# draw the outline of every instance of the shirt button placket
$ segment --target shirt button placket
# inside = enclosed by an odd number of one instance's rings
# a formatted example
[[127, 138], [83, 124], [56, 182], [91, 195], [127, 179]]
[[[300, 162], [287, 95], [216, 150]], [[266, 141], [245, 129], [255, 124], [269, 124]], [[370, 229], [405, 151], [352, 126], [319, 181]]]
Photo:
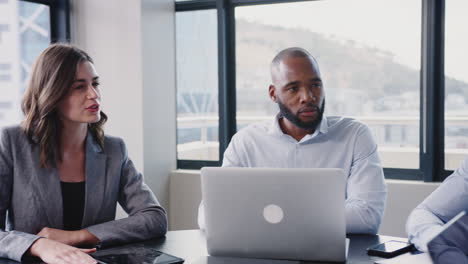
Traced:
[[294, 159], [294, 167], [297, 168], [298, 168], [298, 160], [299, 156], [300, 144], [298, 143], [295, 144]]

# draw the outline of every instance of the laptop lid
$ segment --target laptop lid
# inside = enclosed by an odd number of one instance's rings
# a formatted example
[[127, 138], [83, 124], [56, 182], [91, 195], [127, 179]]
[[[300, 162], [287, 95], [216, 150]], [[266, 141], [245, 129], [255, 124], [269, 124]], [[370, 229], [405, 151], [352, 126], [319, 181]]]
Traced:
[[202, 194], [205, 206], [206, 235], [208, 253], [213, 256], [227, 256], [278, 259], [329, 261], [342, 261], [346, 260], [345, 247], [345, 175], [341, 169], [309, 169], [247, 168], [206, 168], [201, 169]]
[[440, 264], [447, 263], [468, 263], [468, 216], [465, 211], [462, 211], [442, 226], [438, 232], [429, 241], [427, 245], [429, 253], [434, 263]]

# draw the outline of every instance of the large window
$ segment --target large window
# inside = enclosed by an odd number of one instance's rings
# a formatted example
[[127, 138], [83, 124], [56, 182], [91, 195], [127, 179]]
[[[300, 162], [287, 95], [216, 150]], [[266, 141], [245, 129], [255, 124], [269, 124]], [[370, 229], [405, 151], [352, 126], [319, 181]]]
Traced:
[[467, 28], [468, 18], [465, 11], [468, 10], [468, 2], [465, 0], [451, 0], [446, 2], [445, 41], [445, 165], [447, 169], [455, 169], [459, 167], [462, 161], [468, 154], [468, 55], [468, 26]]
[[268, 87], [270, 83], [269, 62], [281, 50], [288, 47], [302, 47], [312, 53], [317, 59], [320, 66], [327, 102], [325, 114], [353, 117], [365, 123], [370, 127], [377, 142], [384, 167], [401, 168], [419, 168], [419, 120], [421, 32], [421, 2], [404, 0], [389, 1], [385, 0], [354, 0], [350, 1], [318, 1], [239, 7], [235, 9], [236, 21], [236, 52], [237, 130], [250, 123], [273, 118], [279, 108], [268, 98]]
[[[68, 1], [40, 1], [48, 4], [38, 3], [34, 1], [25, 1], [7, 0], [5, 1], [0, 1], [0, 98], [0, 128], [9, 125], [18, 123], [22, 120], [22, 115], [20, 109], [20, 103], [22, 95], [27, 85], [30, 71], [34, 61], [41, 51], [49, 45], [52, 40], [64, 40], [68, 38], [68, 19], [62, 19], [68, 17], [68, 10], [63, 10], [68, 7]], [[53, 20], [55, 24], [51, 22]]]
[[[277, 113], [279, 107], [268, 98], [268, 87], [270, 83], [269, 64], [274, 55], [282, 49], [293, 46], [304, 47], [316, 57], [320, 66], [327, 100], [326, 115], [336, 115], [354, 117], [369, 126], [378, 144], [386, 177], [432, 181], [442, 180], [452, 169], [458, 167], [465, 148], [468, 154], [468, 138], [463, 131], [468, 130], [468, 122], [464, 123], [463, 114], [467, 88], [463, 68], [464, 60], [459, 59], [467, 43], [463, 37], [465, 32], [463, 10], [467, 9], [463, 0], [447, 1], [447, 10], [443, 0], [356, 0], [340, 1], [230, 0], [224, 1], [206, 0], [176, 1], [176, 14], [191, 13], [209, 10], [216, 12], [217, 44], [218, 67], [218, 100], [219, 154], [223, 153], [231, 136], [238, 130], [253, 122], [270, 119]], [[221, 161], [196, 163], [194, 158], [183, 160], [179, 157], [179, 168], [199, 168], [206, 165], [219, 165]], [[206, 30], [214, 26], [215, 21], [201, 25], [196, 31]], [[447, 90], [445, 110], [440, 107], [444, 105], [444, 98], [439, 93]], [[192, 62], [189, 69], [196, 70], [197, 66]], [[444, 60], [444, 36], [447, 41], [445, 46], [446, 56]], [[446, 50], [453, 47], [451, 56]], [[196, 50], [192, 45], [184, 49]], [[208, 120], [198, 120], [200, 125]], [[208, 161], [200, 156], [196, 156], [201, 160]], [[444, 76], [444, 62], [447, 76]], [[205, 72], [206, 77], [213, 72]], [[446, 21], [444, 34], [444, 16]]]
[[179, 160], [218, 160], [219, 156], [218, 131], [218, 105], [217, 40], [216, 10], [202, 10], [191, 12], [180, 12], [176, 14], [176, 50], [177, 84], [177, 155]]

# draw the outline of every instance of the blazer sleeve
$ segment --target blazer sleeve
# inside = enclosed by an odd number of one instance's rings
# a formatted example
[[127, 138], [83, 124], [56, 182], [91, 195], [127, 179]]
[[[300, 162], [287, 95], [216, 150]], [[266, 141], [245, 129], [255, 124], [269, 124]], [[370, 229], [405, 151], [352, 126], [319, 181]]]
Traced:
[[94, 235], [100, 240], [100, 246], [106, 247], [111, 245], [155, 238], [164, 236], [167, 231], [167, 218], [165, 210], [161, 207], [155, 196], [148, 186], [144, 183], [142, 174], [137, 171], [132, 161], [128, 158], [128, 154], [124, 143], [120, 140], [120, 144], [124, 158], [122, 163], [120, 184], [119, 197], [118, 202], [129, 216], [126, 218], [103, 223], [87, 227], [86, 229]]
[[10, 205], [13, 186], [13, 158], [10, 141], [7, 129], [2, 129], [0, 136], [0, 258], [13, 259], [11, 260], [21, 261], [21, 259], [24, 254], [36, 240], [40, 238], [39, 236], [17, 231], [6, 231], [6, 223], [7, 215]]

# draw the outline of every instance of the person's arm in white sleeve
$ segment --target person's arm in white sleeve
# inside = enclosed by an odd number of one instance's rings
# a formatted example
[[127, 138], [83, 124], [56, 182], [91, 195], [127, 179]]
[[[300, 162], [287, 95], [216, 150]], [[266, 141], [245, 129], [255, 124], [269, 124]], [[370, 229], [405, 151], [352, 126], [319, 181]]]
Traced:
[[[238, 155], [238, 147], [239, 149], [237, 136], [235, 135], [232, 139], [230, 143], [224, 153], [223, 164], [222, 162], [222, 167], [245, 167], [242, 163]], [[204, 201], [202, 200], [199, 206], [198, 211], [198, 225], [201, 230], [205, 230], [205, 220], [204, 205]]]
[[239, 134], [237, 134], [233, 136], [231, 141], [224, 153], [223, 158], [222, 167], [247, 167], [246, 163], [243, 161], [244, 159], [242, 156], [245, 151], [245, 150], [242, 145], [241, 138]]
[[423, 251], [427, 251], [427, 242], [434, 237], [435, 234], [437, 234], [444, 223], [441, 219], [425, 208], [421, 206], [413, 210], [408, 218], [406, 226], [406, 232], [407, 230], [409, 240], [416, 246], [418, 250]]
[[377, 152], [377, 144], [375, 143], [367, 126], [362, 126], [358, 132], [353, 155], [353, 162], [350, 173], [348, 177], [346, 192], [347, 196], [345, 204], [346, 220], [346, 229], [348, 234], [352, 233], [367, 234], [376, 234], [379, 228], [384, 211], [386, 201], [387, 191], [380, 159]]
[[413, 211], [408, 218], [406, 228], [410, 241], [416, 245], [420, 250], [427, 251], [427, 243], [439, 229], [444, 224], [460, 212], [468, 209], [468, 159], [465, 159], [461, 167], [450, 176]]

